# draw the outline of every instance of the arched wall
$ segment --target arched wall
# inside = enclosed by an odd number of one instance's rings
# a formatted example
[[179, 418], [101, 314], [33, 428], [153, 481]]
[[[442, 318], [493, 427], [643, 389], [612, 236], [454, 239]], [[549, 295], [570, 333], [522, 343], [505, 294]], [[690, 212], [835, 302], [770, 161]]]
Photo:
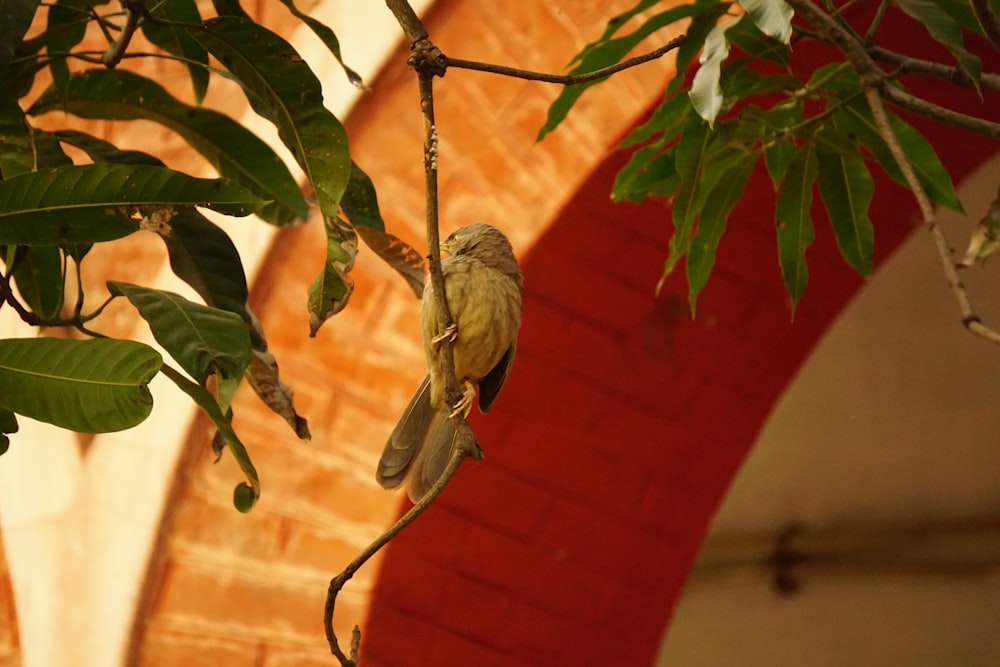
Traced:
[[[818, 200], [815, 205], [816, 239], [808, 254], [811, 279], [792, 320], [775, 259], [771, 184], [761, 171], [755, 174], [720, 246], [715, 274], [699, 301], [697, 320], [690, 320], [682, 277], [672, 276], [658, 299], [652, 295], [667, 249], [669, 209], [658, 203], [612, 206], [606, 196], [625, 156], [614, 154], [596, 169], [522, 260], [525, 276], [524, 322], [514, 371], [490, 416], [472, 421], [487, 459], [462, 471], [437, 504], [388, 548], [376, 585], [363, 641], [364, 665], [542, 665], [651, 664], [697, 549], [720, 500], [778, 398], [823, 333], [864, 282], [841, 260]], [[877, 264], [920, 224], [912, 198], [879, 173], [870, 213], [877, 226]], [[997, 149], [995, 143], [906, 117], [937, 144], [941, 158], [958, 180]], [[948, 98], [947, 106], [982, 114], [996, 94], [982, 106], [972, 91]], [[795, 54], [815, 67], [827, 61], [829, 51], [802, 43]], [[913, 91], [934, 97], [934, 83], [913, 82]], [[927, 271], [940, 270], [929, 246]], [[903, 30], [893, 38], [906, 42]]]

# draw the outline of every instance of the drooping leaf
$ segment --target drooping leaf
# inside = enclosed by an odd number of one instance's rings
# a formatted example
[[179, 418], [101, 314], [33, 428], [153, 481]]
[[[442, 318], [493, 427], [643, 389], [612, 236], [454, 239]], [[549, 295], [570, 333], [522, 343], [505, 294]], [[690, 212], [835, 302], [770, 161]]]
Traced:
[[0, 340], [0, 407], [15, 413], [81, 433], [95, 433], [117, 431], [135, 426], [147, 417], [152, 407], [152, 399], [147, 384], [162, 366], [162, 358], [154, 349], [136, 342], [110, 339], [81, 340], [34, 338]]
[[753, 22], [762, 33], [779, 41], [784, 44], [788, 44], [792, 33], [792, 27], [791, 23], [794, 13], [791, 7], [783, 0], [739, 0], [740, 5], [744, 8]]
[[145, 152], [134, 150], [121, 150], [109, 142], [76, 130], [60, 130], [49, 134], [57, 140], [83, 150], [95, 162], [105, 162], [117, 164], [146, 165], [162, 167], [166, 166], [161, 160]]
[[385, 225], [380, 212], [376, 192], [371, 180], [363, 170], [352, 162], [352, 172], [350, 181], [341, 202], [341, 206], [346, 217], [358, 235], [379, 257], [400, 274], [418, 297], [422, 295], [425, 273], [423, 258], [420, 253], [397, 237], [385, 231]]
[[326, 261], [322, 270], [308, 290], [308, 303], [310, 336], [314, 338], [322, 324], [345, 307], [354, 287], [353, 281], [347, 275], [353, 265], [357, 252], [357, 235], [349, 225], [338, 218], [328, 219], [325, 225], [327, 240], [327, 250]]
[[54, 246], [40, 246], [36, 247], [19, 246], [8, 249], [8, 257], [5, 263], [9, 267], [13, 266], [12, 275], [22, 299], [32, 312], [44, 319], [52, 319], [58, 315], [63, 303], [64, 293], [63, 260], [59, 249]]
[[[6, 179], [18, 174], [29, 172], [35, 167], [35, 156], [29, 127], [24, 114], [19, 105], [5, 88], [0, 87], [0, 178]], [[0, 14], [2, 14], [2, 5], [0, 5]]]
[[211, 374], [218, 373], [225, 379], [240, 378], [250, 361], [250, 340], [246, 324], [238, 315], [227, 311], [195, 303], [173, 292], [142, 287], [130, 283], [110, 281], [107, 286], [112, 294], [125, 296], [148, 324], [156, 340], [199, 384], [204, 385]]
[[209, 391], [202, 386], [192, 381], [176, 370], [165, 364], [161, 371], [193, 400], [212, 421], [224, 439], [231, 453], [247, 479], [235, 487], [233, 500], [235, 508], [244, 513], [249, 512], [260, 496], [261, 490], [258, 474], [245, 447], [232, 427], [216, 400]]
[[694, 7], [695, 11], [685, 30], [686, 41], [676, 50], [675, 63], [676, 73], [667, 86], [668, 95], [677, 92], [686, 82], [685, 74], [688, 67], [702, 51], [707, 37], [718, 24], [721, 18], [726, 14], [732, 3], [712, 0], [696, 0]]
[[167, 2], [151, 3], [148, 10], [151, 15], [166, 22], [160, 24], [144, 19], [139, 25], [148, 40], [171, 54], [185, 59], [192, 82], [196, 104], [201, 104], [206, 93], [209, 80], [208, 57], [206, 50], [199, 44], [182, 28], [167, 22], [195, 24], [201, 23], [201, 16], [195, 0], [171, 0]]
[[231, 239], [223, 230], [193, 208], [178, 208], [176, 214], [160, 235], [167, 248], [170, 265], [174, 273], [196, 291], [206, 304], [237, 314], [247, 323], [251, 321], [247, 308], [248, 291], [244, 268], [237, 250]]
[[686, 253], [690, 244], [692, 226], [697, 213], [696, 202], [707, 150], [712, 137], [707, 125], [699, 118], [693, 117], [685, 126], [684, 131], [677, 145], [675, 162], [680, 181], [679, 187], [673, 203], [672, 216], [674, 231], [669, 244], [669, 253], [659, 285], [672, 272], [677, 263]]
[[33, 133], [33, 141], [36, 161], [38, 169], [42, 169], [72, 165], [73, 161], [64, 151], [59, 140], [53, 134], [39, 131]]
[[699, 60], [700, 66], [694, 77], [689, 93], [692, 105], [696, 112], [712, 127], [723, 105], [723, 96], [720, 84], [721, 64], [729, 55], [729, 43], [726, 37], [727, 31], [746, 19], [742, 17], [716, 25], [705, 39], [703, 52]]
[[871, 221], [867, 213], [874, 191], [873, 181], [862, 157], [856, 152], [830, 152], [820, 151], [818, 155], [818, 176], [819, 190], [830, 219], [842, 255], [847, 262], [864, 277], [869, 277], [872, 271], [874, 234]]
[[256, 212], [268, 222], [281, 225], [303, 220], [308, 214], [308, 207], [294, 178], [280, 158], [267, 144], [234, 120], [217, 112], [184, 104], [173, 97], [156, 82], [123, 69], [86, 71], [70, 78], [62, 91], [49, 87], [28, 111], [33, 115], [62, 110], [86, 118], [125, 120], [147, 119], [161, 124], [178, 133], [219, 171], [220, 175], [244, 186], [263, 200]]
[[[624, 23], [620, 16], [613, 19], [605, 33], [600, 39], [589, 45], [574, 59], [570, 74], [580, 74], [597, 70], [619, 62], [646, 37], [663, 27], [680, 20], [709, 12], [714, 12], [721, 3], [713, 2], [697, 2], [690, 5], [685, 5], [662, 12], [651, 17], [632, 33], [619, 37], [612, 37], [618, 29]], [[601, 81], [566, 86], [549, 108], [547, 119], [536, 137], [536, 141], [540, 141], [560, 124], [578, 98], [590, 87]]]
[[22, 40], [30, 26], [34, 15], [40, 3], [40, 0], [0, 0], [0, 72], [6, 70], [12, 59], [17, 46]]
[[797, 152], [790, 165], [776, 204], [776, 221], [779, 262], [783, 278], [794, 309], [805, 290], [808, 280], [808, 271], [806, 263], [806, 250], [814, 239], [814, 229], [810, 212], [813, 196], [813, 188], [818, 172], [817, 159], [814, 146], [809, 142]]
[[300, 439], [309, 440], [311, 436], [306, 419], [300, 416], [295, 409], [292, 390], [280, 380], [278, 365], [273, 355], [267, 349], [254, 349], [246, 375], [247, 381], [261, 400], [273, 411], [284, 419]]
[[936, 0], [896, 0], [895, 4], [906, 14], [923, 24], [930, 36], [945, 47], [955, 58], [961, 68], [978, 89], [983, 64], [980, 58], [969, 52], [965, 47], [961, 26]]
[[70, 165], [17, 176], [0, 182], [0, 245], [57, 245], [106, 241], [123, 237], [137, 230], [144, 221], [133, 219], [134, 206], [161, 207], [169, 213], [171, 207], [182, 205], [206, 206], [231, 215], [247, 215], [259, 200], [241, 187], [224, 180], [195, 178], [163, 167], [102, 164]]
[[697, 227], [688, 252], [686, 263], [687, 277], [689, 288], [688, 298], [693, 318], [696, 313], [696, 302], [698, 296], [706, 284], [714, 264], [716, 252], [720, 240], [726, 229], [728, 217], [741, 198], [746, 187], [748, 179], [759, 156], [752, 154], [747, 154], [727, 163], [726, 169], [717, 180], [715, 185], [708, 194], [699, 215]]
[[778, 191], [784, 179], [790, 164], [796, 153], [796, 148], [794, 144], [786, 140], [778, 140], [764, 149], [765, 162], [769, 176], [776, 192]]
[[203, 44], [253, 96], [267, 108], [266, 117], [276, 125], [281, 140], [290, 150], [314, 189], [321, 210], [326, 217], [336, 217], [342, 196], [350, 178], [351, 166], [346, 131], [338, 119], [324, 107], [321, 84], [303, 58], [282, 38], [252, 21], [232, 16], [221, 16], [206, 22], [207, 30], [192, 30], [191, 35]]
[[352, 85], [361, 90], [368, 90], [358, 73], [344, 63], [341, 52], [339, 40], [333, 30], [320, 21], [302, 12], [297, 8], [292, 0], [280, 0], [286, 6], [292, 14], [302, 21], [317, 35], [344, 70], [345, 74]]

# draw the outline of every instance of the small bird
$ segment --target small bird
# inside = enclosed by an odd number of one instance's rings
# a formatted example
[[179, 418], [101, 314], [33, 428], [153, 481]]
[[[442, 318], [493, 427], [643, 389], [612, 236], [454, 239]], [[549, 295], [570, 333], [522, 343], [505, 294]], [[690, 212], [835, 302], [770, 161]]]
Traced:
[[[438, 308], [432, 284], [428, 281], [422, 297], [421, 327], [429, 373], [413, 396], [384, 448], [376, 474], [377, 481], [385, 488], [396, 488], [406, 479], [410, 498], [415, 504], [439, 478], [447, 464], [458, 431], [453, 418], [460, 413], [466, 417], [475, 399], [477, 386], [479, 408], [484, 414], [490, 410], [513, 365], [521, 319], [522, 275], [509, 240], [499, 229], [484, 223], [475, 223], [456, 230], [440, 246], [450, 256], [441, 261], [445, 290], [455, 326], [455, 330], [440, 332], [438, 324]], [[439, 346], [444, 337], [452, 339], [456, 376], [464, 396], [455, 407], [445, 404], [445, 382], [440, 369]]]

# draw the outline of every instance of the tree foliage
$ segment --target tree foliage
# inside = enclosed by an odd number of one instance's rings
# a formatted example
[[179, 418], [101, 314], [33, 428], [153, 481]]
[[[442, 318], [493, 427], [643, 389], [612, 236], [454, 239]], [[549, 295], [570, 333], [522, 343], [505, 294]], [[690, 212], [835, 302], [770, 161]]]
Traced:
[[[199, 211], [206, 208], [231, 216], [255, 215], [263, 222], [285, 228], [308, 219], [311, 205], [287, 166], [268, 144], [224, 113], [200, 106], [216, 76], [237, 81], [253, 110], [272, 123], [306, 179], [305, 192], [312, 192], [327, 236], [327, 259], [308, 294], [311, 334], [347, 304], [353, 287], [349, 275], [361, 238], [419, 293], [423, 274], [421, 255], [385, 231], [371, 179], [351, 160], [343, 123], [324, 106], [320, 82], [310, 67], [283, 38], [251, 19], [235, 1], [217, 0], [214, 16], [203, 16], [195, 0], [109, 5], [107, 0], [5, 0], [0, 6], [0, 257], [0, 304], [36, 327], [69, 327], [86, 339], [28, 338], [0, 341], [0, 447], [5, 450], [19, 414], [80, 432], [96, 433], [126, 429], [142, 421], [153, 407], [147, 383], [159, 372], [172, 379], [212, 420], [247, 477], [233, 492], [238, 509], [249, 511], [261, 491], [255, 468], [230, 423], [232, 395], [244, 378], [302, 439], [310, 437], [306, 421], [295, 412], [291, 390], [283, 384], [259, 323], [249, 308], [245, 272], [237, 250], [225, 232]], [[86, 303], [84, 291], [67, 284], [67, 277], [88, 272], [86, 258], [93, 244], [113, 241], [141, 231], [156, 233], [165, 243], [172, 271], [198, 294], [203, 303], [151, 287], [132, 284], [128, 275], [107, 284], [107, 301]], [[217, 172], [217, 178], [198, 178], [167, 167], [156, 155], [121, 148], [75, 129], [42, 130], [34, 119], [53, 110], [88, 119], [152, 121], [175, 132]], [[154, 80], [128, 69], [129, 53], [130, 43], [137, 31], [162, 51], [157, 55], [182, 62], [189, 74], [193, 104], [177, 99]], [[159, 352], [140, 342], [108, 339], [92, 326], [109, 301], [124, 297], [147, 323], [156, 341], [180, 369], [165, 364]], [[316, 33], [343, 66], [339, 44], [333, 30], [283, 0], [290, 13]], [[96, 53], [80, 46], [88, 35], [104, 34], [107, 49]], [[90, 160], [74, 165], [65, 147], [84, 153]], [[361, 87], [360, 77], [345, 64], [345, 76]], [[40, 94], [31, 94], [36, 79], [48, 83]]]
[[[866, 87], [907, 94], [896, 77], [906, 72], [933, 75], [978, 88], [996, 84], [996, 77], [984, 81], [981, 59], [966, 47], [970, 35], [983, 36], [983, 30], [966, 1], [884, 0], [867, 24], [849, 20], [850, 3], [826, 3], [827, 16], [844, 37], [796, 16], [793, 7], [820, 9], [806, 0], [741, 0], [739, 4], [716, 0], [699, 0], [666, 8], [656, 0], [640, 0], [631, 10], [610, 20], [604, 35], [584, 48], [571, 64], [575, 73], [617, 62], [628, 49], [659, 28], [687, 20], [685, 45], [677, 52], [677, 74], [667, 85], [663, 102], [621, 145], [633, 151], [630, 160], [617, 176], [612, 195], [616, 201], [637, 202], [652, 197], [668, 200], [673, 232], [660, 285], [684, 260], [692, 313], [711, 272], [717, 248], [754, 167], [762, 162], [774, 186], [777, 260], [793, 309], [808, 286], [807, 251], [814, 238], [813, 199], [817, 188], [844, 260], [862, 276], [869, 277], [873, 266], [874, 229], [867, 210], [874, 191], [872, 169], [882, 169], [895, 181], [909, 187], [888, 143], [897, 141], [929, 198], [939, 206], [962, 211], [950, 177], [929, 141], [896, 113], [887, 112], [892, 137], [882, 131], [865, 96]], [[923, 26], [930, 40], [940, 43], [952, 59], [938, 64], [917, 58], [925, 48], [908, 55], [889, 52], [878, 45], [880, 23], [889, 12], [900, 13]], [[801, 40], [824, 40], [845, 51], [842, 60], [813, 71], [797, 63], [794, 45]], [[567, 87], [553, 104], [538, 138], [555, 129], [589, 84]], [[971, 128], [1000, 139], [1000, 126], [986, 121]], [[864, 69], [858, 64], [866, 58], [881, 60], [886, 66]], [[933, 106], [929, 115], [948, 122]], [[890, 102], [906, 97], [885, 95]]]

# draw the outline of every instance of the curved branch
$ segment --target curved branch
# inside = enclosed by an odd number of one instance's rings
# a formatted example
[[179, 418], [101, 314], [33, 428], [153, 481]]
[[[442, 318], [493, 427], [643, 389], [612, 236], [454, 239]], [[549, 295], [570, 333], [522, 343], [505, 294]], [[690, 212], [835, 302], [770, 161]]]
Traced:
[[344, 667], [356, 667], [358, 660], [358, 648], [360, 641], [360, 630], [357, 626], [353, 629], [350, 655], [346, 655], [341, 648], [333, 627], [333, 618], [337, 596], [342, 588], [367, 561], [427, 509], [441, 493], [467, 457], [461, 446], [453, 449], [447, 465], [442, 475], [421, 499], [390, 527], [370, 544], [336, 576], [331, 579], [328, 589], [324, 612], [324, 628], [331, 652]]

